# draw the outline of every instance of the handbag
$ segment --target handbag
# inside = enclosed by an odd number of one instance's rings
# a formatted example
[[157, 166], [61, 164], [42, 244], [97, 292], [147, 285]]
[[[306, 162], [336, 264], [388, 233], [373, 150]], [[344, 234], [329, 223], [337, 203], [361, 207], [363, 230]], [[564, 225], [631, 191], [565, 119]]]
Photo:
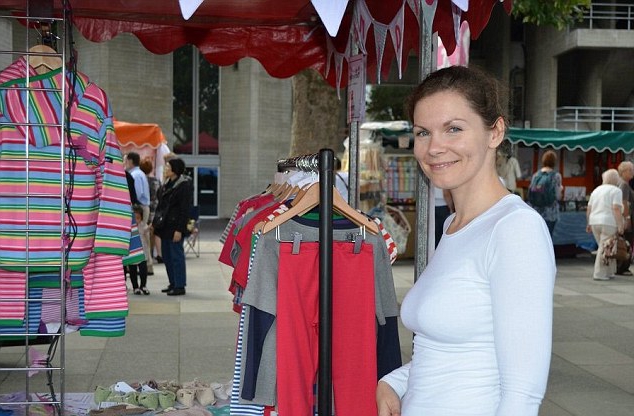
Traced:
[[614, 259], [620, 262], [629, 261], [631, 254], [631, 250], [630, 243], [623, 237], [619, 235], [616, 235], [605, 240], [603, 250], [604, 263], [607, 264], [609, 259]]
[[629, 242], [619, 235], [616, 244], [616, 252], [614, 257], [618, 262], [628, 261], [630, 258], [630, 246]]
[[161, 229], [165, 225], [165, 221], [167, 216], [167, 211], [156, 211], [154, 217], [152, 221], [152, 225], [155, 230], [157, 230]]

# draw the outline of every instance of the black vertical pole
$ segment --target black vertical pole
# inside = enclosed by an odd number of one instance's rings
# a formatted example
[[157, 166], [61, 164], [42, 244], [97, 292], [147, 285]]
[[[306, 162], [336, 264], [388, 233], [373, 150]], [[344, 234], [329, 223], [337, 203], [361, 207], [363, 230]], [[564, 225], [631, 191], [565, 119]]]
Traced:
[[320, 187], [319, 220], [319, 318], [319, 356], [318, 379], [318, 416], [331, 416], [332, 412], [332, 281], [333, 265], [332, 261], [333, 235], [332, 215], [333, 211], [333, 178], [334, 152], [330, 149], [322, 149], [319, 153], [319, 183]]

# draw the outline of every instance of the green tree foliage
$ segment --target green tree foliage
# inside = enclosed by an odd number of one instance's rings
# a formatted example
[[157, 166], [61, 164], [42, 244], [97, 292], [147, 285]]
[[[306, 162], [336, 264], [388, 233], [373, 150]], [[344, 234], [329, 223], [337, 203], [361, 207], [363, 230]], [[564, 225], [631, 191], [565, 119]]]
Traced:
[[379, 121], [407, 120], [407, 115], [404, 110], [404, 103], [412, 87], [408, 86], [386, 85], [376, 85], [371, 88], [369, 96], [369, 101], [366, 107], [366, 112], [371, 120]]
[[591, 4], [591, 0], [513, 0], [512, 16], [521, 19], [525, 23], [532, 23], [541, 26], [550, 25], [555, 27], [559, 30], [563, 29], [577, 21], [581, 20], [585, 8], [589, 8]]

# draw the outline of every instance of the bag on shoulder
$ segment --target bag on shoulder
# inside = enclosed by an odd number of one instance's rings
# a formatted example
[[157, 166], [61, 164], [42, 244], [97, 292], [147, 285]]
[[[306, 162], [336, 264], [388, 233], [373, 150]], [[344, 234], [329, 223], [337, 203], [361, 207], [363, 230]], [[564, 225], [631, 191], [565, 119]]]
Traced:
[[157, 210], [152, 221], [152, 225], [154, 229], [155, 230], [159, 230], [163, 228], [165, 224], [166, 217], [167, 212], [166, 210], [160, 211]]
[[555, 172], [545, 172], [541, 171], [536, 175], [534, 175], [529, 186], [528, 193], [528, 200], [531, 205], [535, 207], [545, 207], [550, 206], [555, 202], [556, 198], [555, 180], [554, 179]]

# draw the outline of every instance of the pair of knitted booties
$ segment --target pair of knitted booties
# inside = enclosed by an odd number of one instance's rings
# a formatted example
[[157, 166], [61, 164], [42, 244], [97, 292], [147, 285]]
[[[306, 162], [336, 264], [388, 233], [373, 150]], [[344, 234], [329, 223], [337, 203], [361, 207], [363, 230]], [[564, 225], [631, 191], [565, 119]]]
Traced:
[[177, 391], [176, 396], [177, 401], [181, 404], [188, 407], [193, 406], [195, 400], [204, 407], [214, 404], [216, 401], [213, 389], [208, 383], [204, 383], [196, 379], [193, 381], [188, 383], [184, 383], [182, 388]]
[[176, 394], [170, 390], [158, 391], [132, 391], [123, 393], [107, 387], [97, 386], [94, 395], [94, 400], [97, 405], [103, 402], [110, 402], [126, 404], [142, 407], [148, 409], [155, 410], [159, 408], [165, 409], [174, 406], [176, 399]]

